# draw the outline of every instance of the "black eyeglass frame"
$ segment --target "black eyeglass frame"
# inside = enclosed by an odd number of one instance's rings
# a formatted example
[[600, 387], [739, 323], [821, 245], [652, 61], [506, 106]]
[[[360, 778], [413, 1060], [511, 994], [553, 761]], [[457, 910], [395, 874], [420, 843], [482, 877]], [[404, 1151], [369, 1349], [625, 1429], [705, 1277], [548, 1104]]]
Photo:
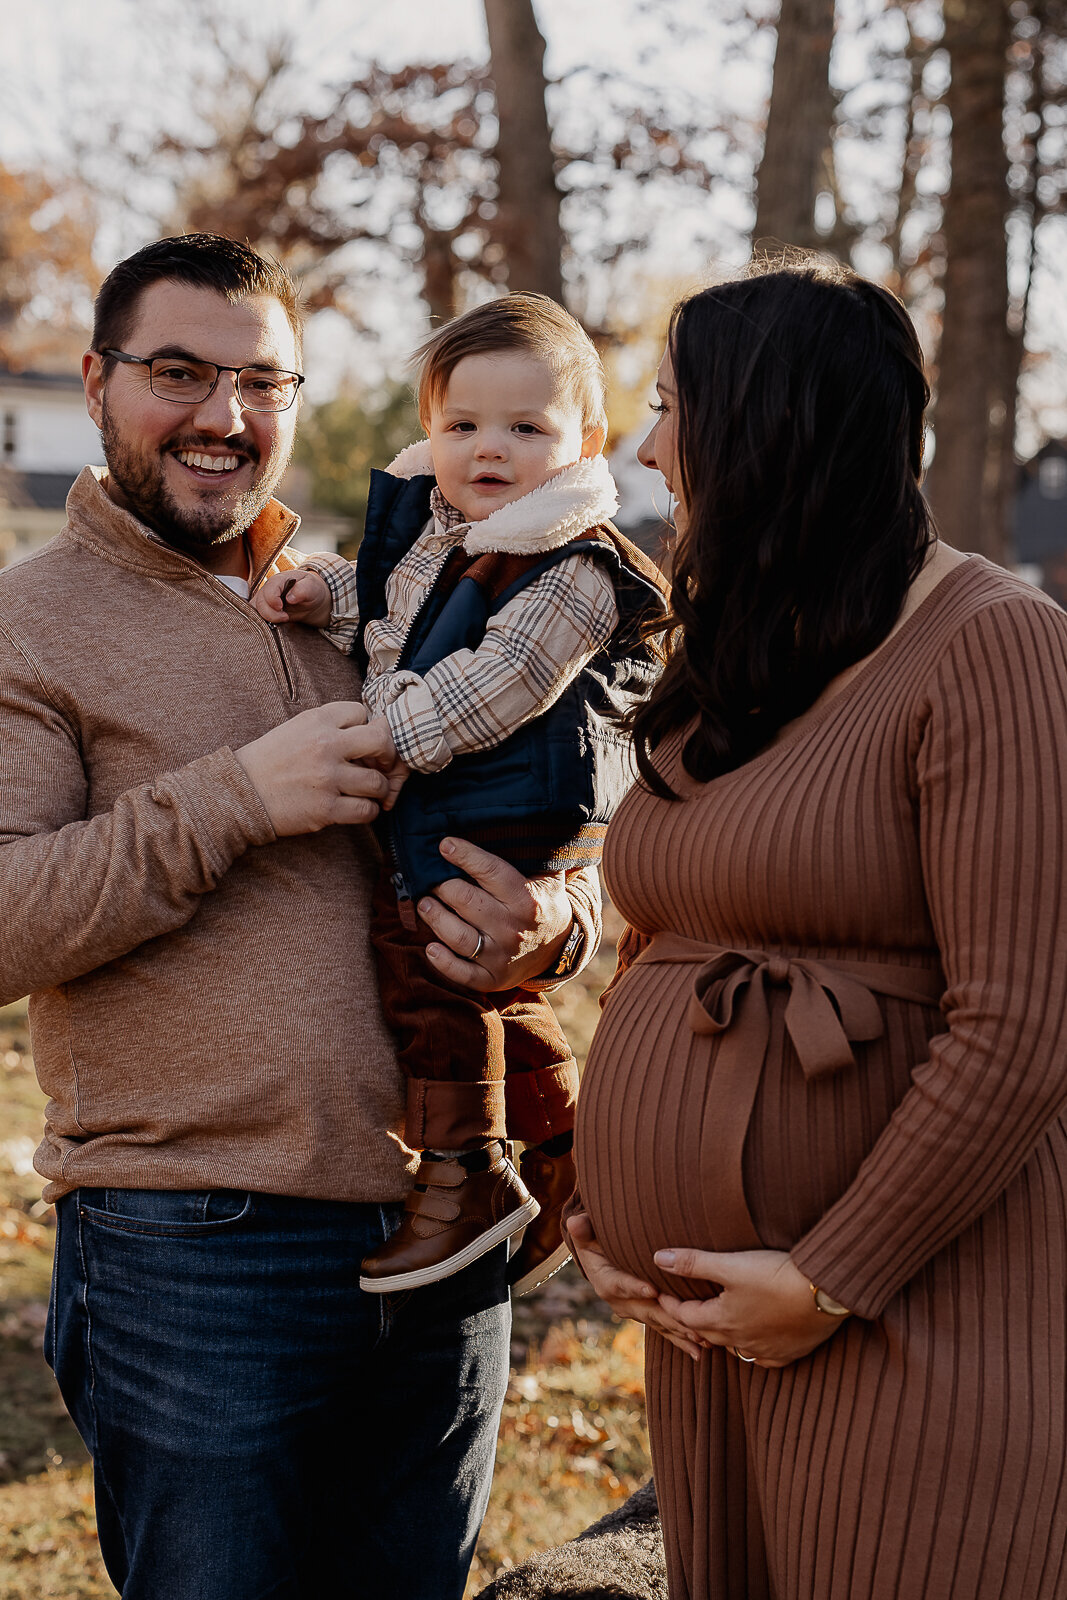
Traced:
[[[200, 405], [214, 393], [222, 372], [233, 373], [235, 380], [235, 391], [243, 409], [260, 413], [279, 415], [292, 408], [306, 377], [302, 374], [278, 368], [268, 368], [252, 365], [236, 368], [219, 364], [203, 358], [169, 356], [159, 356], [152, 358], [143, 358], [112, 348], [107, 348], [96, 352], [102, 357], [114, 359], [125, 364], [143, 365], [149, 369], [149, 386], [153, 395], [167, 403], [182, 405]], [[206, 393], [195, 400], [178, 398], [158, 394], [153, 385], [152, 369], [155, 362], [172, 361], [186, 359], [215, 370], [215, 377]], [[268, 370], [296, 380], [296, 386], [289, 402], [283, 407], [259, 407], [246, 405], [241, 393], [241, 376], [246, 372], [263, 372]]]

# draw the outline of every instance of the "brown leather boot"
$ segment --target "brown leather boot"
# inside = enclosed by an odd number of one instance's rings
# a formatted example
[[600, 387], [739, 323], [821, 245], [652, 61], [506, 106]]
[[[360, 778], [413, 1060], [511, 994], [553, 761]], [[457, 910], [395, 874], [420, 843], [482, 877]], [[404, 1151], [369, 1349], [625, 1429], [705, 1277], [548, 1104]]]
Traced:
[[546, 1153], [541, 1147], [533, 1146], [522, 1151], [519, 1164], [521, 1178], [539, 1203], [541, 1214], [527, 1227], [520, 1246], [508, 1263], [508, 1277], [514, 1297], [522, 1296], [548, 1279], [571, 1258], [571, 1250], [562, 1231], [561, 1216], [563, 1207], [575, 1188], [576, 1176], [572, 1153], [568, 1151], [554, 1156]]
[[[405, 1204], [405, 1216], [399, 1228], [383, 1246], [363, 1260], [359, 1287], [374, 1293], [398, 1292], [427, 1285], [457, 1273], [536, 1218], [539, 1207], [526, 1188], [499, 1141], [492, 1141], [483, 1152], [473, 1153], [478, 1170], [469, 1170], [470, 1157], [435, 1160], [423, 1157]], [[487, 1165], [479, 1166], [483, 1154]]]

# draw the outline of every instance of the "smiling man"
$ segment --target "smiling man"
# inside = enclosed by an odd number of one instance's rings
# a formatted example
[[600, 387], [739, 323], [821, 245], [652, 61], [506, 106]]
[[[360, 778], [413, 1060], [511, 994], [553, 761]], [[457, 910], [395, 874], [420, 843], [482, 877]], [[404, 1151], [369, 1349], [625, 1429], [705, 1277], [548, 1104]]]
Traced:
[[[103, 436], [107, 471], [86, 468], [70, 491], [66, 529], [37, 556], [0, 574], [0, 1004], [30, 992], [35, 1059], [50, 1105], [37, 1161], [59, 1219], [46, 1352], [94, 1462], [99, 1532], [107, 1569], [126, 1600], [278, 1600], [324, 1595], [458, 1600], [486, 1498], [507, 1365], [508, 1312], [502, 1248], [446, 1282], [395, 1303], [359, 1291], [359, 1261], [397, 1226], [414, 1159], [402, 1141], [403, 1089], [365, 935], [378, 851], [368, 828], [386, 783], [375, 769], [356, 667], [312, 628], [272, 628], [247, 599], [268, 573], [295, 566], [295, 517], [273, 497], [293, 444], [302, 371], [297, 290], [282, 268], [227, 240], [196, 235], [156, 243], [115, 268], [102, 289], [84, 374], [87, 405]], [[549, 973], [573, 921], [596, 925], [590, 884], [553, 878], [527, 883], [503, 863], [458, 842], [451, 858], [478, 881], [446, 884], [425, 912], [440, 940], [433, 958], [454, 981], [499, 989]]]

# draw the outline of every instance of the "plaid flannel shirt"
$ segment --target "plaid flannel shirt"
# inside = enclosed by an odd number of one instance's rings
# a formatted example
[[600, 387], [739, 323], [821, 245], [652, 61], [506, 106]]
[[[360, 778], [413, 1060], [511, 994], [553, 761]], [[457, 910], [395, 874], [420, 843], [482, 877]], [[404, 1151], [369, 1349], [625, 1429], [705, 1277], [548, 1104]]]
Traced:
[[[551, 705], [616, 629], [618, 615], [613, 582], [595, 558], [578, 554], [548, 569], [490, 619], [484, 638], [475, 650], [460, 650], [436, 664], [423, 676], [395, 666], [421, 604], [452, 550], [463, 543], [469, 524], [446, 526], [435, 516], [387, 579], [388, 616], [367, 626], [365, 643], [370, 659], [362, 697], [371, 715], [385, 715], [399, 756], [412, 769], [424, 772], [440, 771], [456, 754], [491, 748]], [[331, 591], [333, 618], [325, 635], [340, 649], [350, 653], [359, 631], [354, 567], [342, 558], [314, 556], [306, 564], [323, 577]]]

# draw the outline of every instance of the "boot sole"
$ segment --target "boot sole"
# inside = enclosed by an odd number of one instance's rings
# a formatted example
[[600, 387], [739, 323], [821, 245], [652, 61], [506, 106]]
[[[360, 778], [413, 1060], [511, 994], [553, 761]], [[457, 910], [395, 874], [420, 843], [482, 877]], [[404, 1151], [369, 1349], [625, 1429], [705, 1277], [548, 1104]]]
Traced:
[[522, 1297], [555, 1275], [572, 1257], [572, 1251], [568, 1245], [562, 1243], [552, 1254], [545, 1258], [534, 1268], [512, 1285], [511, 1291], [513, 1299]]
[[387, 1276], [370, 1278], [360, 1275], [359, 1286], [363, 1291], [373, 1293], [391, 1293], [425, 1286], [442, 1280], [462, 1270], [500, 1243], [527, 1226], [541, 1212], [537, 1200], [532, 1199], [501, 1220], [454, 1255], [432, 1266]]

